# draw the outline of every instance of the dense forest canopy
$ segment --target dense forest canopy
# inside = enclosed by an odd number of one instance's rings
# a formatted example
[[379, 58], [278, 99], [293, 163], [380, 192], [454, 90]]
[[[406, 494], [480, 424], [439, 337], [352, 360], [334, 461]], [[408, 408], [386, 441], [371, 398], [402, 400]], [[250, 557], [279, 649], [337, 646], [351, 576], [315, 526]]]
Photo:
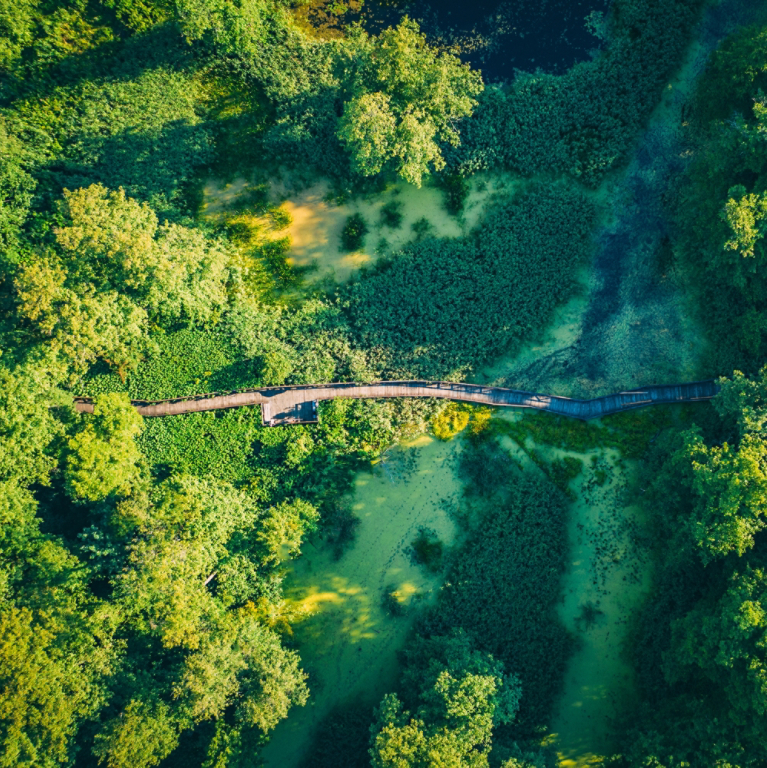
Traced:
[[[0, 0], [0, 766], [235, 767], [260, 765], [260, 751], [279, 722], [309, 700], [311, 684], [291, 635], [292, 611], [283, 594], [284, 562], [310, 540], [341, 552], [354, 534], [355, 518], [344, 502], [356, 474], [396, 440], [431, 429], [442, 439], [467, 429], [459, 465], [466, 514], [463, 537], [444, 566], [444, 589], [419, 619], [402, 653], [400, 683], [373, 712], [340, 715], [319, 734], [308, 765], [544, 767], [554, 758], [542, 743], [574, 643], [556, 614], [566, 556], [567, 481], [574, 467], [563, 461], [530, 478], [509, 460], [503, 441], [509, 435], [489, 415], [425, 400], [323, 402], [319, 425], [269, 429], [254, 408], [144, 421], [129, 399], [169, 398], [237, 388], [417, 377], [456, 380], [535, 339], [576, 291], [604, 216], [604, 186], [627, 165], [632, 148], [684, 57], [706, 3], [701, 0], [617, 0], [588, 7], [594, 54], [565, 67], [529, 68], [503, 82], [478, 70], [471, 50], [438, 35], [405, 2], [389, 20], [386, 3], [332, 3], [277, 0]], [[764, 766], [766, 701], [767, 285], [762, 277], [767, 257], [767, 25], [737, 29], [715, 49], [685, 111], [686, 168], [665, 196], [669, 229], [665, 251], [707, 336], [700, 377], [724, 377], [715, 408], [568, 433], [569, 439], [602, 440], [641, 463], [656, 564], [653, 592], [636, 620], [630, 651], [640, 693], [619, 732], [615, 766]], [[215, 219], [201, 213], [205, 180], [252, 174], [262, 183], [247, 204], [265, 221], [284, 217], [265, 191], [270, 178], [286, 174], [299, 184], [324, 179], [338, 201], [404, 182], [442, 189], [447, 210], [460, 220], [469, 182], [480, 171], [510, 174], [515, 183], [490, 201], [474, 229], [450, 240], [418, 227], [408, 243], [343, 284], [308, 286], [287, 258], [289, 239], [269, 237], [234, 214]], [[94, 396], [94, 414], [77, 414], [72, 397]]]

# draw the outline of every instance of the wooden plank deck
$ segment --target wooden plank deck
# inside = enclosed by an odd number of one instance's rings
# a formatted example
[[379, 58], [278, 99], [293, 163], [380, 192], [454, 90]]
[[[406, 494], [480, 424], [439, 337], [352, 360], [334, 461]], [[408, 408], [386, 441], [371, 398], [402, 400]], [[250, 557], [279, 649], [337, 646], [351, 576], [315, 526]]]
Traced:
[[[317, 402], [341, 397], [361, 399], [374, 399], [400, 397], [432, 397], [494, 406], [535, 409], [583, 420], [588, 420], [623, 411], [664, 403], [694, 402], [713, 398], [720, 388], [714, 380], [671, 385], [653, 385], [589, 400], [581, 400], [491, 386], [451, 382], [417, 381], [384, 381], [367, 384], [350, 383], [262, 388], [223, 393], [211, 393], [192, 397], [160, 401], [131, 401], [142, 416], [153, 417], [257, 405], [261, 405], [263, 424], [270, 426], [318, 422]], [[81, 412], [93, 412], [93, 403], [91, 398], [76, 397], [75, 408]]]

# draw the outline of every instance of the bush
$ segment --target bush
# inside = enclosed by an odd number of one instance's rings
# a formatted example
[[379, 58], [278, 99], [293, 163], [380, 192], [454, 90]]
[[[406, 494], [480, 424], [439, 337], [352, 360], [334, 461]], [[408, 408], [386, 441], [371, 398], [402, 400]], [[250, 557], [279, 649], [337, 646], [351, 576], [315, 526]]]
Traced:
[[344, 251], [353, 251], [363, 247], [365, 236], [368, 231], [368, 227], [363, 215], [356, 213], [348, 217], [341, 233], [342, 247]]
[[426, 217], [422, 217], [412, 223], [412, 231], [417, 242], [421, 240], [431, 233], [432, 229], [432, 225]]
[[417, 536], [411, 543], [413, 561], [417, 564], [423, 566], [428, 570], [434, 573], [441, 571], [443, 560], [443, 544], [438, 538], [435, 532], [427, 528], [421, 527]]
[[290, 226], [293, 222], [293, 218], [289, 211], [281, 207], [272, 209], [269, 213], [269, 216], [273, 225], [276, 230], [280, 231]]
[[443, 191], [445, 207], [448, 213], [454, 216], [460, 215], [463, 210], [465, 202], [469, 192], [469, 185], [465, 178], [456, 172], [439, 176], [439, 185]]
[[397, 592], [396, 585], [390, 583], [384, 590], [382, 597], [382, 606], [385, 611], [392, 616], [397, 617], [403, 616], [405, 613], [405, 609], [398, 597]]
[[391, 200], [381, 208], [381, 224], [392, 229], [398, 229], [400, 226], [403, 218], [402, 207], [402, 203], [397, 200]]
[[456, 403], [450, 403], [432, 422], [432, 430], [434, 434], [438, 439], [446, 441], [451, 439], [463, 430], [468, 424], [470, 419], [471, 411], [469, 407]]

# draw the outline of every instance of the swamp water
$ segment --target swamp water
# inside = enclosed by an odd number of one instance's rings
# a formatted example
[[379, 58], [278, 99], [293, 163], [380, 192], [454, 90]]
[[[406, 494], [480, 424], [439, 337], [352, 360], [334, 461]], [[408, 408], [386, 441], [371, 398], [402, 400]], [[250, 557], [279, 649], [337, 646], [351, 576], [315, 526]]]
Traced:
[[[526, 442], [524, 450], [509, 438], [503, 438], [505, 446], [526, 472], [540, 471], [526, 452], [532, 450], [546, 462], [571, 457], [582, 461], [583, 471], [568, 484], [573, 497], [569, 505], [568, 526], [569, 550], [559, 609], [560, 618], [577, 641], [565, 675], [564, 687], [547, 740], [556, 750], [561, 768], [580, 768], [601, 763], [600, 758], [611, 754], [615, 747], [611, 734], [613, 723], [631, 697], [633, 686], [632, 672], [623, 652], [632, 613], [640, 606], [650, 587], [651, 567], [642, 511], [636, 501], [636, 462], [624, 460], [615, 449], [599, 448], [579, 453]], [[513, 419], [520, 418], [520, 413], [506, 411], [499, 417]]]
[[[421, 236], [430, 235], [442, 238], [454, 238], [466, 235], [478, 222], [488, 203], [496, 193], [510, 192], [516, 183], [508, 174], [479, 174], [471, 179], [463, 211], [460, 216], [451, 216], [445, 208], [444, 195], [440, 189], [426, 184], [419, 188], [399, 180], [385, 191], [368, 197], [358, 197], [343, 204], [334, 204], [329, 198], [329, 186], [323, 182], [297, 192], [282, 184], [271, 184], [270, 199], [290, 214], [292, 221], [287, 228], [273, 233], [274, 237], [290, 236], [291, 248], [287, 255], [290, 264], [306, 270], [305, 280], [308, 285], [329, 278], [343, 283], [362, 267], [374, 263], [378, 257], [392, 253], [418, 237], [418, 227], [422, 227]], [[204, 188], [203, 214], [212, 218], [247, 205], [248, 196], [254, 187], [246, 178], [240, 177], [228, 182], [211, 180]], [[363, 215], [369, 230], [360, 249], [350, 252], [344, 251], [341, 246], [341, 233], [348, 217], [354, 214]], [[402, 219], [396, 227], [385, 225], [381, 209], [393, 202], [398, 208]]]
[[[389, 450], [373, 472], [359, 473], [351, 505], [360, 521], [353, 545], [336, 561], [330, 547], [316, 548], [307, 542], [300, 557], [292, 563], [285, 581], [285, 598], [292, 607], [309, 611], [309, 616], [295, 626], [295, 638], [309, 682], [311, 697], [306, 707], [293, 709], [288, 719], [279, 724], [261, 755], [269, 768], [291, 768], [297, 765], [308, 747], [315, 727], [335, 706], [351, 700], [360, 701], [372, 711], [385, 693], [394, 690], [398, 671], [396, 653], [403, 644], [420, 607], [433, 601], [442, 578], [411, 562], [408, 549], [422, 527], [432, 530], [448, 546], [456, 535], [449, 511], [461, 491], [454, 469], [456, 453], [460, 448], [460, 441], [445, 443], [423, 437]], [[394, 616], [383, 605], [384, 594], [392, 588], [402, 608], [402, 615]]]
[[[285, 598], [296, 609], [309, 611], [309, 616], [295, 626], [295, 640], [309, 678], [311, 697], [305, 708], [297, 708], [278, 726], [262, 754], [268, 768], [296, 767], [311, 744], [314, 729], [334, 707], [352, 700], [372, 709], [385, 693], [395, 689], [398, 670], [396, 653], [403, 645], [419, 609], [434, 600], [442, 578], [412, 563], [407, 549], [422, 527], [433, 530], [447, 546], [457, 535], [450, 514], [462, 491], [455, 469], [461, 439], [443, 443], [424, 437], [390, 450], [373, 473], [359, 473], [351, 505], [361, 520], [354, 543], [337, 561], [328, 547], [305, 546], [302, 555], [292, 564], [285, 582]], [[532, 449], [545, 461], [571, 456], [581, 459], [585, 470], [569, 484], [573, 493], [568, 526], [570, 549], [559, 614], [578, 642], [567, 670], [564, 689], [548, 740], [558, 753], [561, 766], [573, 768], [590, 765], [611, 751], [610, 726], [632, 688], [630, 668], [620, 655], [630, 616], [648, 589], [649, 562], [644, 556], [639, 508], [626, 502], [626, 490], [636, 468], [611, 449], [596, 449], [580, 454], [527, 443], [524, 450], [509, 438], [503, 438], [506, 449], [526, 472], [541, 472], [526, 452]], [[392, 616], [383, 605], [383, 595], [393, 587], [404, 609], [403, 616]], [[518, 419], [519, 411], [501, 411], [495, 418]]]

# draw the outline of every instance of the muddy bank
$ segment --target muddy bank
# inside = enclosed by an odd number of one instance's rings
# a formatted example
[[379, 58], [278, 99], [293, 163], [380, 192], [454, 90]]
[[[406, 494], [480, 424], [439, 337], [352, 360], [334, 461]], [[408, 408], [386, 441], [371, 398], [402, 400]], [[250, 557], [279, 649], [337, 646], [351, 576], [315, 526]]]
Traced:
[[[413, 563], [408, 549], [422, 526], [435, 532], [446, 545], [452, 541], [456, 532], [447, 510], [460, 494], [460, 485], [454, 473], [455, 456], [460, 447], [459, 441], [444, 443], [424, 437], [408, 445], [389, 449], [373, 473], [359, 473], [351, 505], [361, 520], [353, 546], [337, 562], [329, 548], [308, 544], [287, 573], [284, 596], [293, 609], [309, 611], [309, 617], [295, 626], [295, 641], [310, 680], [311, 698], [305, 707], [292, 710], [287, 720], [280, 723], [261, 755], [269, 768], [293, 768], [309, 746], [315, 728], [334, 706], [355, 699], [372, 710], [385, 693], [395, 688], [398, 669], [395, 652], [401, 648], [419, 610], [433, 600], [442, 578]], [[384, 594], [392, 592], [400, 607], [394, 613], [384, 604]]]

